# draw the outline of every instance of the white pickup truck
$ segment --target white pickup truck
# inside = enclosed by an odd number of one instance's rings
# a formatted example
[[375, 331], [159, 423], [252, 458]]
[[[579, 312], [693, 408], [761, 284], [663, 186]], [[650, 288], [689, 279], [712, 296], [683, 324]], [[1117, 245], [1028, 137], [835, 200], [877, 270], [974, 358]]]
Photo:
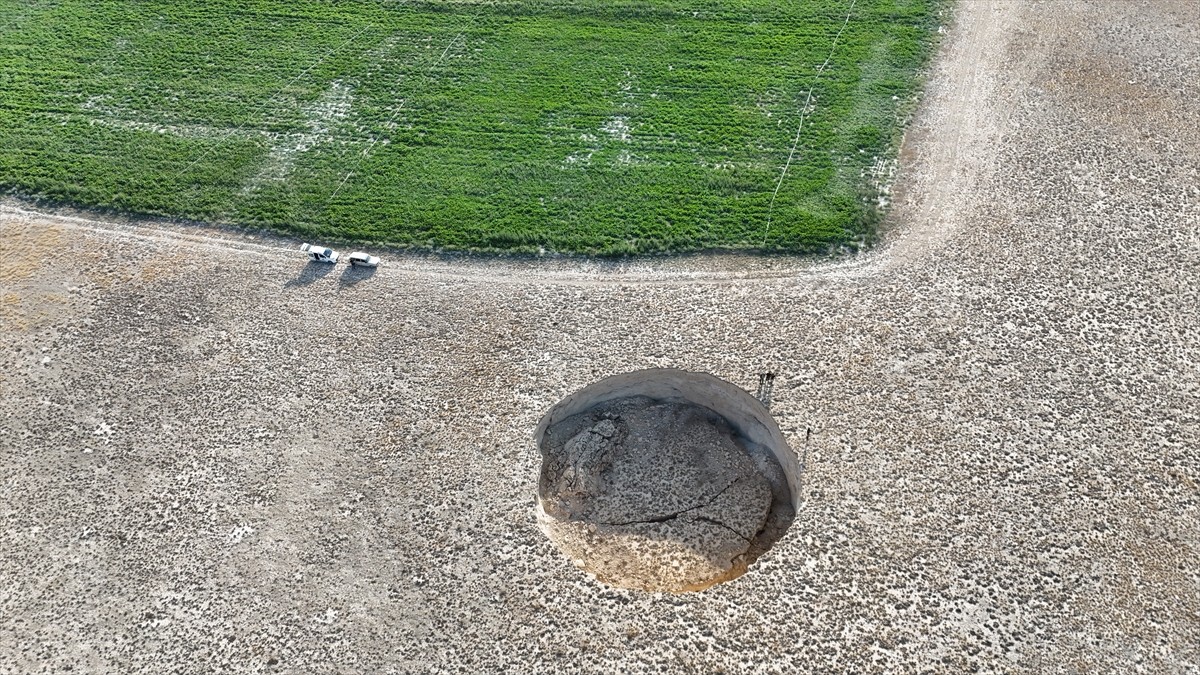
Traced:
[[329, 248], [316, 246], [305, 243], [301, 245], [300, 250], [308, 254], [312, 261], [332, 264], [336, 264], [339, 258], [339, 253]]

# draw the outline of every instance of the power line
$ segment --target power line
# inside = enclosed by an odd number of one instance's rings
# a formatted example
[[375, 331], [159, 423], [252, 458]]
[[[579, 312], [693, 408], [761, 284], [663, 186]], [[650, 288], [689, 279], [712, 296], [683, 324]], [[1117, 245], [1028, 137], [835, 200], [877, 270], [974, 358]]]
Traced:
[[810, 106], [812, 99], [812, 95], [816, 82], [830, 62], [840, 39], [849, 21], [857, 0], [852, 0], [845, 19], [834, 40], [829, 55], [817, 70], [816, 75], [807, 92], [805, 102], [801, 110], [801, 116], [796, 134], [785, 164], [773, 192], [768, 208], [768, 216], [761, 246], [765, 248], [767, 239], [772, 221], [773, 207], [778, 193], [792, 161], [799, 142], [802, 129], [805, 121], [811, 113]]
[[[363, 151], [358, 160], [339, 183], [328, 199], [324, 208], [328, 209], [337, 195], [348, 181], [358, 170], [374, 149], [379, 140], [378, 138], [373, 138], [367, 148]], [[429, 71], [437, 67], [446, 57], [456, 42], [465, 35], [466, 31], [473, 25], [477, 17], [472, 17], [471, 21], [454, 36], [434, 63], [429, 66]], [[385, 129], [389, 129], [404, 107], [406, 101], [401, 101], [400, 105], [389, 118], [387, 122], [383, 125]]]
[[293, 84], [298, 81], [331, 56], [339, 52], [373, 26], [373, 24], [369, 24], [342, 43], [326, 53], [281, 87], [249, 116], [244, 122], [228, 132], [216, 142], [203, 151], [199, 156], [175, 174], [175, 178], [181, 176], [206, 157], [222, 142], [243, 129], [269, 105], [285, 90]]

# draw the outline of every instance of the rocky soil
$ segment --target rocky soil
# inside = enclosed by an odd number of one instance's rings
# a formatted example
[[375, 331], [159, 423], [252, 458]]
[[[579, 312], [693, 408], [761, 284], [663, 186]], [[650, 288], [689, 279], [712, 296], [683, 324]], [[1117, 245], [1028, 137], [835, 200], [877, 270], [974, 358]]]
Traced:
[[[728, 423], [711, 411], [694, 404], [660, 401], [638, 396], [608, 402], [550, 426], [541, 444], [543, 459], [539, 490], [545, 530], [578, 565], [608, 583], [625, 588], [674, 592], [702, 589], [742, 574], [750, 561], [752, 542], [765, 530], [773, 501], [772, 486]], [[788, 486], [778, 465], [773, 473], [785, 494]]]
[[[419, 258], [389, 254], [376, 274], [304, 265], [292, 241], [185, 227], [28, 212], [10, 203], [0, 211], [0, 665], [2, 672], [656, 672], [1196, 672], [1200, 659], [1200, 82], [1200, 22], [1192, 0], [961, 1], [902, 157], [889, 233], [879, 251], [844, 262], [724, 257], [624, 264]], [[658, 366], [704, 371], [752, 389], [758, 372], [776, 372], [773, 411], [791, 446], [807, 458], [802, 502], [790, 531], [741, 578], [686, 596], [614, 589], [583, 575], [537, 527], [534, 502], [541, 458], [529, 435], [552, 403], [605, 375]]]

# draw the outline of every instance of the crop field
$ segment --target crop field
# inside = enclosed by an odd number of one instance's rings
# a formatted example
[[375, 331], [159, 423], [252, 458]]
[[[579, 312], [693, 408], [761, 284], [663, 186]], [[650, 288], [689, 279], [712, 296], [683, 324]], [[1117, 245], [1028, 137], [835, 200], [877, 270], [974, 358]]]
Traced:
[[0, 0], [0, 189], [29, 198], [134, 213], [279, 229], [300, 235], [438, 249], [616, 254], [719, 249], [813, 251], [869, 239], [901, 131], [937, 32], [943, 0], [622, 0], [439, 2], [212, 0], [201, 3], [82, 0]]

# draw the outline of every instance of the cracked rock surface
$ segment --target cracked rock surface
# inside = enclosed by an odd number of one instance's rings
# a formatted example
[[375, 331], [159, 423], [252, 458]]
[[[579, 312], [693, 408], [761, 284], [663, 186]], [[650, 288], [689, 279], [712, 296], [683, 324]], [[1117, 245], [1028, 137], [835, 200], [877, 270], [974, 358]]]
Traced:
[[766, 526], [773, 502], [772, 487], [728, 423], [710, 410], [690, 403], [658, 401], [639, 396], [610, 401], [550, 426], [542, 440], [543, 466], [539, 485], [543, 529], [579, 565], [611, 585], [650, 591], [676, 591], [698, 590], [740, 575], [752, 559], [752, 543]]

